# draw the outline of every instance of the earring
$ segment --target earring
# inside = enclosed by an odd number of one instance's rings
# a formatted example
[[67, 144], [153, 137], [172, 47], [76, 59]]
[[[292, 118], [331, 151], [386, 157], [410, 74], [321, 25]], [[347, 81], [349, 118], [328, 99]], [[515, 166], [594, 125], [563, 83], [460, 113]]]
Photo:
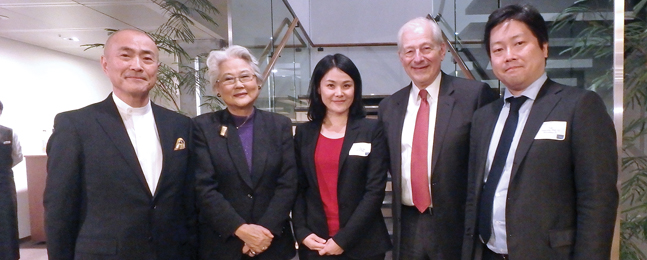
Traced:
[[261, 85], [260, 86], [259, 84], [258, 89], [261, 90]]
[[221, 94], [219, 93], [217, 93], [217, 97], [221, 97]]

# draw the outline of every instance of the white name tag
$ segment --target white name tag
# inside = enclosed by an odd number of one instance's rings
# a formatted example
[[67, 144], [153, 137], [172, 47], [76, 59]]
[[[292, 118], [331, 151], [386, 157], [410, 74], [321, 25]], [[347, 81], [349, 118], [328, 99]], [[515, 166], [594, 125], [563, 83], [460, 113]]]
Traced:
[[371, 150], [371, 143], [359, 142], [361, 143], [354, 143], [351, 148], [349, 152], [349, 155], [354, 156], [360, 156], [365, 157], [369, 155]]
[[567, 127], [567, 121], [547, 121], [543, 123], [534, 139], [562, 140], [564, 141]]
[[11, 144], [11, 141], [4, 141], [3, 144]]

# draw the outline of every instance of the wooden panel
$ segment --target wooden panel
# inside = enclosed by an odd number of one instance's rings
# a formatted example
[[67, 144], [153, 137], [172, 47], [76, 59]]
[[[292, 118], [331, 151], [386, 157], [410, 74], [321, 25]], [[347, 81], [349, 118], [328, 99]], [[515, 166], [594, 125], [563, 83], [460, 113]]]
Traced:
[[44, 242], [46, 239], [44, 228], [44, 217], [43, 196], [47, 173], [46, 171], [47, 155], [27, 155], [25, 157], [28, 186], [29, 204], [31, 235], [32, 241], [39, 242]]

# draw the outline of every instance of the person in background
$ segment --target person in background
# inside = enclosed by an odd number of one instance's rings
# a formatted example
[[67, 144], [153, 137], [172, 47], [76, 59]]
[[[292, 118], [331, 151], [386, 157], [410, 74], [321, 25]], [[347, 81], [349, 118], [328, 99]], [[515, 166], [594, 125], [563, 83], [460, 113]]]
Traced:
[[548, 56], [548, 29], [542, 15], [531, 5], [510, 5], [496, 10], [490, 15], [485, 27], [484, 43], [495, 75], [507, 87], [502, 98], [476, 111], [473, 118], [470, 149], [469, 176], [463, 254], [463, 260], [480, 259], [486, 260], [499, 259], [577, 259], [596, 260], [609, 259], [618, 203], [617, 179], [618, 161], [614, 126], [601, 98], [594, 92], [553, 82], [546, 74], [546, 60]]
[[77, 110], [60, 113], [55, 117], [53, 133], [47, 145], [47, 177], [44, 197], [47, 252], [50, 260], [109, 259], [131, 260], [154, 259], [193, 259], [196, 255], [194, 184], [189, 165], [191, 129], [191, 122], [189, 118], [150, 102], [149, 92], [156, 85], [158, 66], [158, 49], [154, 41], [144, 32], [127, 29], [115, 32], [107, 40], [101, 60], [102, 68], [111, 81], [113, 92], [103, 101]]
[[[17, 214], [17, 209], [16, 190], [12, 168], [23, 160], [22, 150], [18, 138], [11, 128], [0, 125], [0, 260], [15, 260], [20, 258], [19, 251], [19, 240]], [[2, 101], [0, 104], [0, 115], [2, 115], [3, 107]]]
[[297, 126], [295, 140], [299, 185], [299, 189], [293, 213], [295, 232], [299, 244], [300, 259], [385, 259], [385, 254], [391, 247], [391, 243], [381, 210], [382, 203], [384, 199], [388, 165], [388, 152], [382, 126], [374, 119], [366, 119], [362, 100], [362, 83], [359, 71], [352, 61], [342, 54], [327, 55], [315, 66], [310, 84], [308, 117], [310, 121]]
[[379, 104], [378, 119], [383, 123], [390, 156], [390, 171], [393, 186], [393, 234], [394, 246], [393, 259], [444, 259], [455, 260], [460, 258], [461, 252], [467, 180], [467, 165], [469, 149], [469, 134], [473, 112], [478, 108], [496, 99], [496, 95], [486, 83], [449, 76], [441, 71], [441, 61], [445, 58], [446, 47], [442, 37], [442, 31], [434, 21], [422, 17], [411, 20], [402, 26], [398, 35], [398, 53], [402, 66], [411, 80], [410, 84], [385, 99]]
[[200, 259], [291, 259], [295, 254], [295, 247], [290, 220], [290, 211], [294, 203], [297, 188], [296, 169], [291, 121], [287, 117], [255, 108], [254, 103], [258, 97], [261, 89], [260, 74], [257, 61], [246, 48], [234, 45], [219, 51], [212, 51], [207, 60], [209, 78], [214, 90], [227, 106], [225, 110], [201, 115], [194, 119], [195, 160], [200, 231]]

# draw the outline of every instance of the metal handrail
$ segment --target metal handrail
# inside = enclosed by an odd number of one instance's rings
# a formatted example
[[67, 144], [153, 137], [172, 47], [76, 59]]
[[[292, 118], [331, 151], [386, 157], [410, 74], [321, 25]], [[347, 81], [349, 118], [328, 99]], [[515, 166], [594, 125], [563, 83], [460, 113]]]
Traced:
[[[447, 47], [452, 55], [453, 58], [455, 62], [459, 67], [465, 76], [469, 79], [470, 79], [474, 80], [475, 78], [471, 71], [467, 67], [464, 61], [463, 60], [458, 54], [456, 50], [449, 40], [445, 34], [441, 29], [441, 32], [443, 39], [446, 43]], [[433, 18], [429, 13], [426, 18], [435, 22], [435, 24], [439, 22]]]
[[262, 75], [261, 84], [259, 85], [263, 85], [266, 81], [271, 71], [288, 41], [290, 36], [291, 36], [298, 23], [299, 19], [295, 16], [293, 21], [291, 22], [289, 27], [287, 31], [284, 35], [280, 43], [273, 54], [271, 58]]
[[[264, 57], [269, 54], [269, 52], [271, 49], [271, 47], [274, 43], [282, 31], [285, 27], [290, 25], [291, 21], [286, 17], [281, 22], [277, 30], [273, 33], [272, 38], [269, 43], [265, 46], [262, 53], [259, 57], [260, 58]], [[307, 46], [305, 41], [303, 39], [299, 34], [295, 32], [296, 37], [303, 46]]]

